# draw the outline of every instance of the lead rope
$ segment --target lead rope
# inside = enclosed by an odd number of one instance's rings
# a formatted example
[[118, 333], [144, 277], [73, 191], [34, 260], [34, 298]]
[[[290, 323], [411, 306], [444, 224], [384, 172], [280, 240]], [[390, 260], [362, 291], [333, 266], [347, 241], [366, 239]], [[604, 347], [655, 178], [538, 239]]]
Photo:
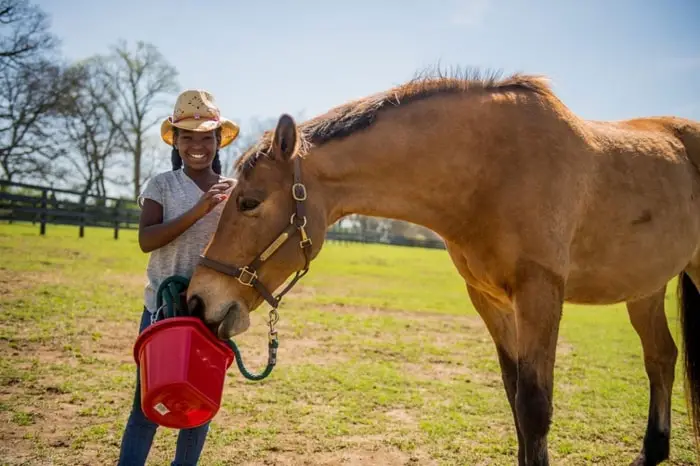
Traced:
[[[192, 317], [188, 307], [181, 298], [189, 285], [189, 280], [184, 277], [175, 275], [166, 278], [159, 287], [157, 293], [157, 309], [152, 318], [152, 323], [157, 322], [161, 318], [180, 317]], [[233, 339], [223, 341], [233, 350], [238, 369], [245, 378], [254, 381], [259, 381], [269, 376], [277, 362], [277, 350], [279, 346], [277, 331], [275, 326], [279, 320], [279, 316], [276, 306], [269, 313], [268, 363], [264, 370], [259, 374], [254, 374], [248, 371], [244, 365], [240, 351]]]

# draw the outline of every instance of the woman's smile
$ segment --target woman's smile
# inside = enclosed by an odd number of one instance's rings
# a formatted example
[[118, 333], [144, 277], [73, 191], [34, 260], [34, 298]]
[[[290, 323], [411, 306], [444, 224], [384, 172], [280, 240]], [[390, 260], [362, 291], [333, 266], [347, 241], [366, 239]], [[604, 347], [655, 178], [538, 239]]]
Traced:
[[185, 154], [186, 159], [190, 161], [190, 163], [194, 163], [198, 165], [198, 166], [203, 163], [207, 163], [210, 161], [214, 154], [210, 153], [208, 150], [197, 149], [191, 152], [187, 151]]

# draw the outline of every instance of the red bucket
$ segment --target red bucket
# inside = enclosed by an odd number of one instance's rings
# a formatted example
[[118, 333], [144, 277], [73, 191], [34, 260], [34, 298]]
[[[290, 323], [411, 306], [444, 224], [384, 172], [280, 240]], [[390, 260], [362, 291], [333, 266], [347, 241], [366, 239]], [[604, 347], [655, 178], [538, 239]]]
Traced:
[[176, 317], [164, 319], [150, 326], [138, 337], [134, 347], [134, 358], [139, 367], [141, 383], [141, 407], [147, 418], [162, 426], [179, 429], [185, 429], [199, 426], [212, 419], [219, 410], [227, 371], [235, 357], [232, 349], [214, 335], [203, 323], [200, 319], [192, 317]]

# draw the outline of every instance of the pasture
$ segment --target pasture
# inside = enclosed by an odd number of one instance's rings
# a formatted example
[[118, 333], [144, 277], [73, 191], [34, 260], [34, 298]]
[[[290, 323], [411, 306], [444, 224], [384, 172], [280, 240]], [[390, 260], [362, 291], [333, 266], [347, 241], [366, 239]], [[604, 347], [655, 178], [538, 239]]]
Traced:
[[[494, 347], [445, 251], [392, 246], [328, 244], [305, 278], [286, 297], [281, 308], [279, 363], [268, 380], [249, 383], [232, 367], [229, 371], [223, 407], [213, 423], [201, 463], [207, 465], [430, 464], [515, 465], [517, 444]], [[147, 256], [139, 251], [134, 231], [124, 231], [116, 242], [110, 230], [86, 229], [86, 238], [78, 239], [76, 228], [51, 226], [43, 238], [35, 225], [4, 225], [0, 225], [0, 352], [0, 463], [4, 465], [114, 464], [132, 398], [135, 368], [131, 353], [140, 315]], [[554, 419], [549, 448], [556, 465], [629, 464], [640, 448], [646, 424], [649, 390], [639, 343], [623, 305], [606, 307], [565, 306], [556, 362]], [[681, 369], [678, 363], [674, 389], [670, 465], [690, 465], [695, 459], [682, 386]], [[251, 371], [261, 370], [266, 354], [266, 307], [255, 314], [251, 331], [236, 340]], [[174, 451], [176, 432], [160, 429], [148, 464], [167, 465]], [[679, 338], [673, 285], [666, 297], [673, 338]]]

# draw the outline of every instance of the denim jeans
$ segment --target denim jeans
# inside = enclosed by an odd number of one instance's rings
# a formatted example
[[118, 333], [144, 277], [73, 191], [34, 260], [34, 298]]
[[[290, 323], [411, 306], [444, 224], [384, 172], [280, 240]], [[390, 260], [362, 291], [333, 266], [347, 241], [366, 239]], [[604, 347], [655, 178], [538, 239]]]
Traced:
[[[117, 466], [141, 466], [145, 465], [158, 425], [147, 419], [141, 409], [140, 392], [140, 377], [137, 369], [135, 394], [132, 408], [123, 434], [119, 461]], [[209, 428], [209, 422], [203, 425], [192, 429], [180, 430], [176, 446], [175, 458], [170, 466], [184, 466], [197, 465]], [[144, 308], [139, 329], [139, 334], [145, 330], [151, 323], [151, 314]]]

